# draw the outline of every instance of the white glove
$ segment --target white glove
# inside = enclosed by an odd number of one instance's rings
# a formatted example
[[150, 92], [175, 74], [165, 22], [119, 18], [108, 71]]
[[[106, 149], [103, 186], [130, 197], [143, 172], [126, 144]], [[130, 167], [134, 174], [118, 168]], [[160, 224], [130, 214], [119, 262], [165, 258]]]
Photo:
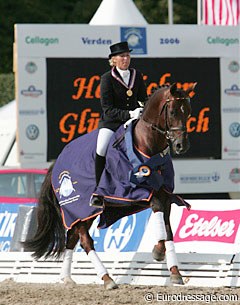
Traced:
[[135, 110], [131, 111], [129, 111], [130, 117], [132, 119], [137, 119], [141, 116], [143, 109], [144, 108], [136, 108]]

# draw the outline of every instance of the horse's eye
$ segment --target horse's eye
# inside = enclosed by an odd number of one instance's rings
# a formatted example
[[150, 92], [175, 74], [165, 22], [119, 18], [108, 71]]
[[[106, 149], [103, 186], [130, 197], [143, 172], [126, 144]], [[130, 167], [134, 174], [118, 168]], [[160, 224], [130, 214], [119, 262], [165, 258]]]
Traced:
[[170, 113], [171, 116], [177, 116], [177, 110], [175, 109], [173, 110], [171, 110]]

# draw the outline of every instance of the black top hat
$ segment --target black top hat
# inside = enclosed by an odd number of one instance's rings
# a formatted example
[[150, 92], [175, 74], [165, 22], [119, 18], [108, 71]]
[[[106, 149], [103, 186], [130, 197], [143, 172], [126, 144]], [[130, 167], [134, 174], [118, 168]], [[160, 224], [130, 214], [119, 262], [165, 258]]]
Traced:
[[113, 57], [112, 56], [126, 52], [130, 52], [133, 50], [129, 49], [128, 43], [125, 40], [124, 42], [120, 42], [112, 45], [110, 46], [111, 54], [109, 54], [109, 58]]

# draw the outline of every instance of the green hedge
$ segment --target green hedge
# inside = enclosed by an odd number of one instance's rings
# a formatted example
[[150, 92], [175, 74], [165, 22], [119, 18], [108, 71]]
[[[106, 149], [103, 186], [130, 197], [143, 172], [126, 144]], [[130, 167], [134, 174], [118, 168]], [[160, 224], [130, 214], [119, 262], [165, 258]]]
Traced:
[[7, 74], [0, 74], [0, 107], [15, 99], [14, 84], [14, 75], [13, 73], [9, 73]]

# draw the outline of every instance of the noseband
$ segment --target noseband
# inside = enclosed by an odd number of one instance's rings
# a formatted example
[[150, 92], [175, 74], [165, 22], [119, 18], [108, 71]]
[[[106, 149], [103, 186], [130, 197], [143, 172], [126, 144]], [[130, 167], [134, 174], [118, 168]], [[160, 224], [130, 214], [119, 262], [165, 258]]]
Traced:
[[[164, 129], [161, 128], [154, 124], [149, 122], [142, 117], [142, 119], [145, 123], [149, 124], [152, 129], [158, 132], [163, 135], [164, 135], [167, 140], [174, 141], [187, 131], [185, 126], [174, 127], [170, 127], [168, 123], [168, 106], [170, 102], [181, 100], [190, 100], [190, 98], [178, 98], [174, 99], [167, 99], [164, 104], [160, 113], [158, 116], [159, 118], [162, 114], [164, 110], [164, 118], [165, 124]], [[180, 134], [176, 137], [173, 136], [173, 133], [177, 131], [181, 131], [181, 134]]]

